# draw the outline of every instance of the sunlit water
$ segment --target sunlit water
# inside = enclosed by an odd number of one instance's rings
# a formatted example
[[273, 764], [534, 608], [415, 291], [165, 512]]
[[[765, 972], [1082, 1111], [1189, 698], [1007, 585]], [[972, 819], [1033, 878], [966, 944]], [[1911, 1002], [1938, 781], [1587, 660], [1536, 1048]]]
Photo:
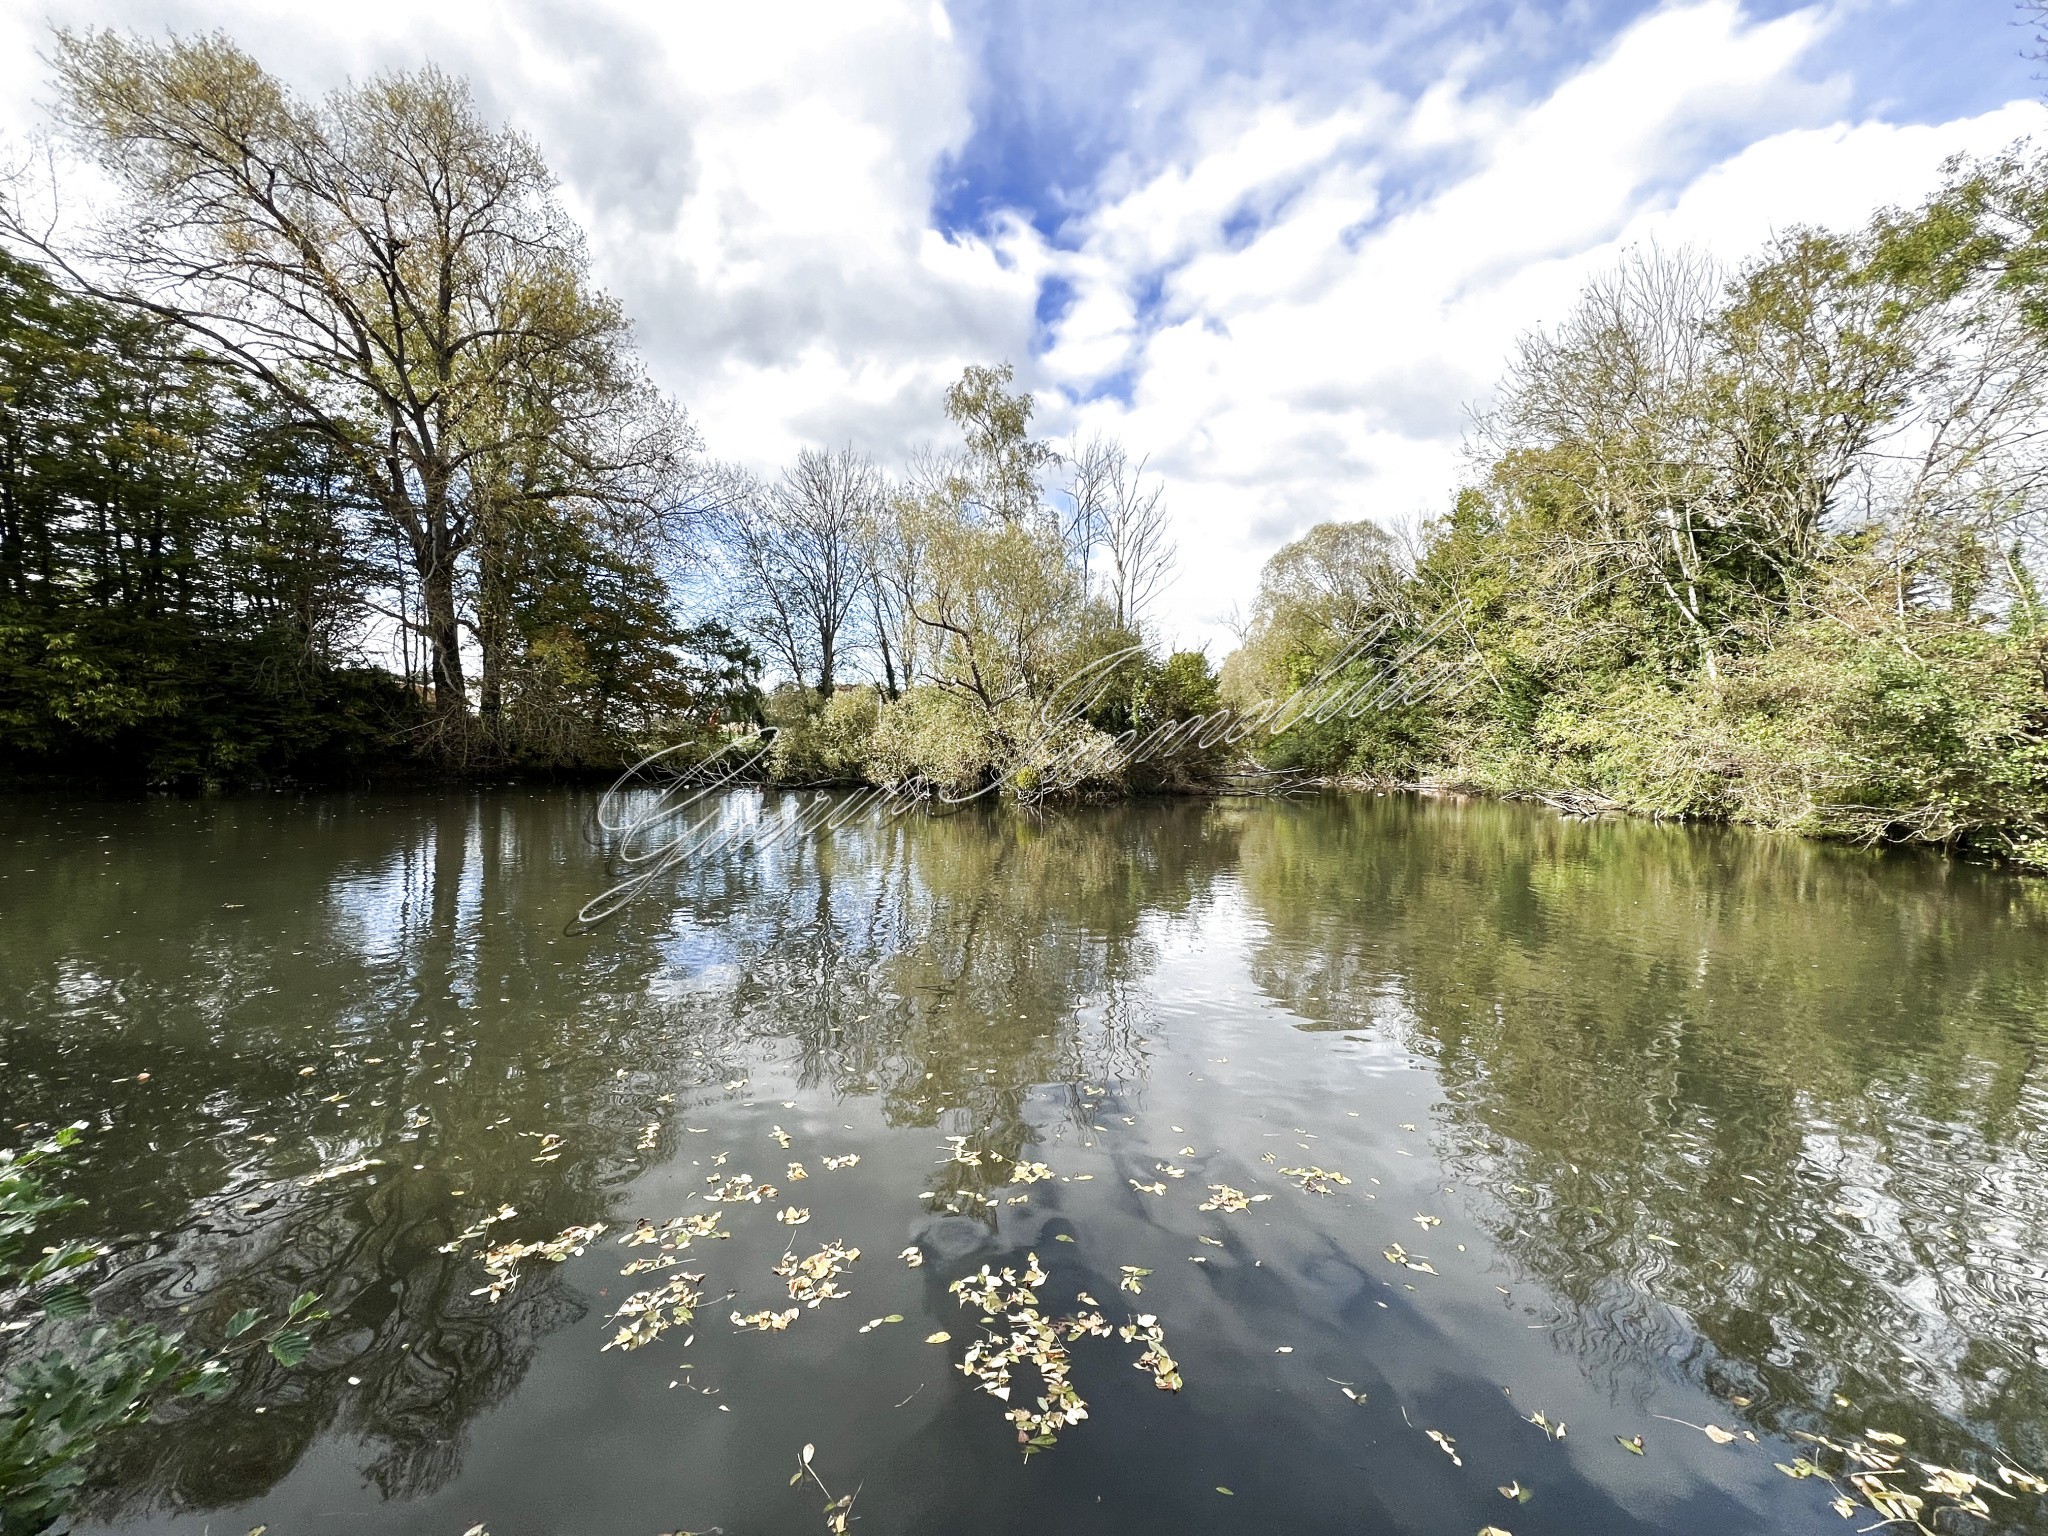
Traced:
[[[217, 1335], [228, 1314], [316, 1289], [335, 1315], [300, 1368], [251, 1371], [228, 1397], [112, 1446], [91, 1512], [106, 1528], [194, 1533], [602, 1533], [823, 1531], [826, 1496], [856, 1493], [854, 1531], [939, 1533], [1844, 1531], [1829, 1486], [1776, 1467], [1875, 1430], [1905, 1437], [1903, 1455], [1984, 1475], [2048, 1463], [2048, 887], [1966, 866], [1633, 823], [1572, 824], [1526, 808], [1378, 799], [1147, 803], [1027, 820], [996, 812], [872, 821], [779, 844], [743, 843], [663, 879], [615, 923], [576, 937], [571, 915], [611, 881], [583, 793], [523, 792], [88, 807], [30, 800], [0, 809], [0, 1109], [8, 1138], [83, 1117], [91, 1155], [70, 1176], [118, 1258], [100, 1305]], [[1070, 1372], [1088, 1415], [1026, 1461], [1006, 1412], [1041, 1390], [1024, 1367], [1006, 1404], [956, 1368], [982, 1321], [948, 1283], [1038, 1257], [1045, 1315], [1154, 1316], [1185, 1385], [1161, 1392], [1121, 1337], [1075, 1339]], [[695, 1321], [635, 1351], [606, 1350], [620, 1303], [674, 1271], [624, 1277], [633, 1225], [715, 1210], [733, 1234], [678, 1255], [704, 1293]], [[861, 1250], [829, 1299], [775, 1333], [738, 1332], [730, 1316], [792, 1306], [775, 1262], [837, 1242]], [[561, 1265], [531, 1259], [494, 1303], [480, 1251], [596, 1222], [609, 1231]], [[2048, 1501], [2021, 1490], [1937, 1529], [2048, 1529]], [[737, 1172], [778, 1189], [759, 1204], [704, 1201]], [[505, 1204], [518, 1214], [451, 1252], [443, 1245]], [[1200, 1210], [1219, 1184], [1244, 1193], [1245, 1210]], [[1319, 1196], [1281, 1169], [1341, 1172]], [[818, 1478], [790, 1486], [806, 1443]]]

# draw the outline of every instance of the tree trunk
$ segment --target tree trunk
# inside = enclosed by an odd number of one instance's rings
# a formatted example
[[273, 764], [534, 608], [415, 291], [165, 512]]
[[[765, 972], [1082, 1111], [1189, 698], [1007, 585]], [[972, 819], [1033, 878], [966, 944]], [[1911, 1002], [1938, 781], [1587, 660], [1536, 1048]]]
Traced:
[[[445, 721], [467, 721], [467, 699], [456, 603], [453, 560], [437, 549], [424, 563], [421, 577], [426, 639], [428, 644], [436, 716]], [[435, 541], [445, 546], [444, 538]]]
[[476, 545], [479, 564], [477, 623], [480, 658], [480, 715], [487, 731], [496, 736], [502, 715], [505, 671], [510, 647], [512, 570], [515, 562], [509, 531], [487, 520]]
[[886, 627], [878, 622], [877, 631], [885, 683], [885, 697], [893, 702], [899, 695], [892, 651]]

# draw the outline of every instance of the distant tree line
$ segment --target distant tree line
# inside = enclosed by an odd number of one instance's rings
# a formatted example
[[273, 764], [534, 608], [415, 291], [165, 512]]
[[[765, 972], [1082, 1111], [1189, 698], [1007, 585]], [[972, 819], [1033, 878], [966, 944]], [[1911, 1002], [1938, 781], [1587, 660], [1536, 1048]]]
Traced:
[[[1643, 251], [1591, 286], [1560, 326], [1525, 338], [1471, 442], [1471, 474], [1447, 515], [1401, 538], [1371, 523], [1326, 523], [1275, 556], [1220, 680], [1200, 653], [1161, 654], [1148, 620], [1173, 563], [1162, 481], [1114, 440], [1044, 441], [1007, 365], [967, 367], [942, 402], [957, 439], [890, 474], [851, 444], [813, 446], [768, 478], [708, 458], [684, 413], [651, 386], [531, 143], [481, 121], [462, 82], [425, 68], [302, 102], [221, 36], [148, 43], [105, 32], [55, 34], [61, 125], [118, 194], [102, 217], [47, 224], [21, 176], [0, 203], [0, 760], [9, 776], [190, 785], [384, 771], [615, 770], [650, 750], [773, 728], [757, 772], [780, 784], [878, 783], [947, 796], [998, 787], [1025, 799], [1208, 785], [1232, 762], [1215, 746], [1136, 764], [1091, 749], [1229, 704], [1257, 711], [1335, 666], [1339, 686], [1384, 673], [1463, 678], [1459, 688], [1396, 688], [1355, 717], [1306, 718], [1257, 749], [1266, 768], [1533, 795], [1578, 810], [1621, 809], [2048, 859], [2048, 708], [2042, 635], [2048, 409], [2048, 160], [2026, 149], [1952, 167], [1933, 198], [1846, 235], [1798, 228], [1731, 273], [1689, 252]], [[1062, 681], [1090, 668], [1103, 679], [1077, 718], [1042, 719]]]
[[[1176, 717], [1216, 707], [1215, 677], [1199, 652], [1158, 656], [1146, 626], [1147, 607], [1169, 578], [1174, 551], [1167, 533], [1162, 487], [1115, 442], [1097, 436], [1063, 453], [1031, 434], [1032, 400], [1012, 392], [1011, 368], [970, 366], [944, 397], [961, 446], [919, 454], [901, 479], [887, 477], [853, 449], [808, 450], [772, 485], [738, 470], [723, 470], [712, 516], [714, 568], [734, 626], [768, 656], [785, 682], [768, 697], [763, 715], [775, 732], [767, 774], [782, 783], [884, 783], [908, 792], [961, 795], [995, 788], [1028, 800], [1195, 783], [1201, 776], [1194, 753], [1129, 771], [1088, 750], [1166, 710]], [[1092, 667], [1106, 679], [1080, 712], [1047, 711], [1064, 681]]]
[[[1098, 437], [1063, 455], [1029, 433], [1032, 405], [1005, 368], [969, 368], [944, 402], [963, 442], [892, 479], [852, 447], [806, 449], [773, 481], [706, 459], [688, 418], [643, 376], [620, 308], [592, 284], [583, 241], [532, 143], [481, 121], [464, 83], [426, 67], [302, 101], [222, 35], [146, 42], [110, 31], [56, 32], [53, 54], [63, 134], [117, 193], [97, 217], [45, 220], [30, 177], [13, 177], [0, 220], [0, 741], [9, 778], [211, 785], [392, 770], [615, 769], [648, 750], [776, 719], [776, 776], [798, 781], [904, 774], [953, 784], [999, 776], [1037, 696], [1080, 656], [1134, 645], [1172, 561], [1161, 485], [1115, 443]], [[1136, 663], [1107, 715], [1130, 715], [1148, 663]], [[1206, 664], [1182, 658], [1174, 676], [1207, 679]]]
[[1465, 687], [1273, 741], [1268, 758], [1319, 773], [1537, 795], [1569, 808], [1722, 819], [1870, 841], [1929, 843], [2048, 864], [2048, 614], [2042, 589], [2048, 514], [2048, 159], [2025, 146], [1990, 161], [1952, 163], [1940, 190], [1918, 209], [1886, 212], [1852, 235], [1796, 228], [1731, 274], [1688, 252], [1641, 251], [1589, 287], [1563, 324], [1525, 339], [1470, 442], [1472, 477], [1450, 513], [1403, 540], [1369, 523], [1325, 524], [1281, 552], [1266, 568], [1242, 648], [1225, 667], [1225, 692], [1240, 703], [1274, 695], [1359, 635], [1370, 635], [1369, 669], [1420, 643], [1431, 659], [1469, 658]]

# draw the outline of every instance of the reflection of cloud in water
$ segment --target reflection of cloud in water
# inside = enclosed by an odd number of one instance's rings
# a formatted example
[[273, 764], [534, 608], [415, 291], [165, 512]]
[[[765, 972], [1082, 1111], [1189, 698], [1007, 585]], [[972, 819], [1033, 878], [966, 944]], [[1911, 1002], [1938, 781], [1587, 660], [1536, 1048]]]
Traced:
[[2032, 1465], [2048, 1454], [2048, 1380], [2041, 1322], [2048, 1305], [2048, 1165], [2032, 1153], [2048, 1117], [2048, 1079], [2038, 1031], [2048, 990], [2038, 959], [2042, 925], [2006, 904], [2010, 882], [1948, 866], [1871, 860], [1811, 846], [1745, 840], [1734, 859], [1723, 837], [1632, 825], [1573, 827], [1494, 806], [1420, 807], [1357, 800], [1260, 823], [1243, 844], [1242, 877], [1267, 918], [1252, 970], [1273, 995], [1319, 1028], [1353, 1030], [1431, 1062], [1443, 1089], [1433, 1142], [1501, 1250], [1558, 1296], [1545, 1335], [1614, 1390], [1638, 1396], [1673, 1366], [1754, 1403], [1758, 1424], [1849, 1436], [1880, 1415], [1934, 1461], [1998, 1450]]
[[[1988, 914], [1961, 872], [1933, 891], [1903, 868], [1659, 828], [1573, 828], [1527, 811], [1360, 802], [1122, 805], [1033, 821], [991, 812], [878, 821], [692, 867], [596, 936], [566, 938], [564, 920], [607, 876], [575, 794], [405, 798], [297, 839], [243, 806], [219, 806], [202, 844], [133, 842], [124, 878], [183, 886], [139, 919], [90, 888], [48, 908], [51, 943], [0, 951], [0, 981], [30, 1009], [7, 1036], [9, 1110], [22, 1119], [106, 1110], [85, 1177], [124, 1262], [115, 1294], [138, 1310], [217, 1330], [231, 1309], [321, 1289], [338, 1315], [300, 1371], [254, 1373], [228, 1402], [123, 1443], [105, 1508], [200, 1508], [329, 1488], [324, 1467], [359, 1462], [392, 1499], [487, 1474], [517, 1482], [567, 1431], [525, 1382], [537, 1363], [620, 1410], [606, 1453], [716, 1482], [731, 1456], [636, 1398], [632, 1368], [550, 1338], [618, 1282], [597, 1266], [534, 1269], [497, 1309], [470, 1295], [482, 1275], [437, 1246], [500, 1202], [520, 1211], [505, 1237], [528, 1242], [578, 1222], [676, 1214], [717, 1150], [761, 1178], [804, 1157], [820, 1235], [875, 1245], [851, 1277], [863, 1308], [899, 1246], [921, 1234], [933, 1259], [913, 1274], [957, 1332], [942, 1270], [1033, 1244], [1056, 1278], [1109, 1298], [1120, 1263], [1142, 1264], [1189, 1380], [1185, 1420], [1140, 1448], [1158, 1394], [1127, 1361], [1082, 1363], [1097, 1419], [1060, 1446], [1082, 1483], [1115, 1488], [1141, 1448], [1147, 1493], [1218, 1481], [1210, 1463], [1250, 1444], [1291, 1470], [1324, 1465], [1355, 1523], [1438, 1529], [1457, 1495], [1440, 1452], [1376, 1437], [1370, 1482], [1351, 1478], [1360, 1434], [1418, 1436], [1400, 1406], [1450, 1430], [1474, 1466], [1541, 1444], [1489, 1375], [1496, 1356], [1560, 1362], [1629, 1400], [1692, 1380], [1758, 1399], [1748, 1422], [1834, 1429], [1882, 1412], [1937, 1458], [1974, 1437], [2032, 1461], [2045, 1412], [2038, 1349], [2047, 1235], [2037, 925]], [[1491, 1317], [1492, 1273], [1455, 1301], [1445, 1232], [1425, 1302], [1378, 1268], [1388, 1222], [1362, 1162], [1328, 1157], [1335, 1123], [1434, 1196], [1531, 1312]], [[871, 1334], [862, 1353], [813, 1357], [809, 1315], [769, 1354], [692, 1356], [807, 1405], [892, 1403], [932, 1377]], [[937, 1529], [994, 1516], [950, 1481], [988, 1452], [981, 1417], [947, 1415], [930, 1389], [899, 1420], [843, 1426], [889, 1445], [863, 1508], [897, 1477], [930, 1493]], [[1326, 1204], [1281, 1185], [1275, 1203], [1191, 1225], [1206, 1182], [1263, 1179], [1262, 1146], [1303, 1162], [1346, 1162], [1356, 1184]], [[1372, 1407], [1218, 1389], [1270, 1367], [1276, 1342], [1371, 1392]], [[1571, 1473], [1570, 1509], [1586, 1531], [1638, 1528], [1641, 1512]], [[1702, 1487], [1665, 1506], [1670, 1525], [1761, 1522], [1734, 1494]], [[774, 1253], [739, 1238], [706, 1258], [716, 1278], [758, 1283]], [[1086, 1155], [1095, 1183], [1038, 1182], [1012, 1207], [1011, 1158], [1075, 1172]], [[1131, 1189], [1184, 1143], [1211, 1159], [1154, 1197]], [[307, 1174], [366, 1156], [384, 1165], [311, 1187]], [[1412, 1135], [1344, 1112], [1399, 1104]], [[1301, 1153], [1264, 1134], [1299, 1125], [1324, 1137]], [[1298, 1516], [1315, 1496], [1307, 1481], [1269, 1495]], [[564, 1137], [558, 1162], [533, 1163], [541, 1133]], [[828, 1173], [820, 1155], [859, 1149], [860, 1167]], [[949, 1135], [986, 1157], [940, 1164]], [[764, 1139], [771, 1119], [799, 1134], [790, 1150]], [[879, 1400], [874, 1375], [916, 1370]], [[1241, 1173], [1215, 1143], [1245, 1140]]]

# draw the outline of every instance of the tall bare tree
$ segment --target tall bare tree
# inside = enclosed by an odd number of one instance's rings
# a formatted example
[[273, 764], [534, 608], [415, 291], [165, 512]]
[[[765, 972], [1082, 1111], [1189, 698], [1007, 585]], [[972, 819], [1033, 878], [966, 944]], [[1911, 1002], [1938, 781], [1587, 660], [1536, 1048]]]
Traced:
[[931, 568], [927, 520], [917, 516], [918, 505], [933, 498], [952, 477], [949, 467], [938, 455], [922, 453], [913, 458], [906, 479], [891, 486], [874, 509], [863, 532], [862, 551], [867, 570], [868, 632], [882, 669], [884, 691], [892, 699], [917, 682], [932, 650], [930, 631], [915, 617]]
[[869, 598], [873, 577], [872, 547], [885, 498], [885, 483], [870, 461], [849, 447], [835, 450], [804, 449], [774, 487], [738, 478], [719, 515], [719, 528], [734, 600], [742, 624], [800, 684], [813, 677], [820, 695], [831, 695], [854, 626]]
[[1132, 460], [1120, 443], [1099, 433], [1076, 446], [1067, 458], [1065, 541], [1091, 591], [1100, 585], [1118, 628], [1135, 628], [1170, 578], [1175, 554], [1162, 481], [1145, 479], [1147, 459]]
[[831, 696], [850, 621], [863, 597], [871, 574], [862, 556], [864, 536], [885, 498], [882, 478], [869, 460], [849, 446], [833, 451], [806, 448], [784, 474], [776, 496], [786, 547], [785, 562], [795, 586], [796, 602], [816, 640], [819, 694]]
[[167, 317], [272, 391], [333, 444], [414, 565], [437, 707], [445, 721], [468, 718], [459, 570], [490, 524], [563, 502], [661, 502], [690, 445], [686, 426], [655, 398], [630, 361], [622, 312], [590, 284], [582, 236], [555, 197], [552, 176], [528, 138], [481, 122], [465, 84], [434, 69], [380, 75], [307, 104], [222, 35], [148, 42], [102, 31], [58, 32], [54, 54], [62, 123], [121, 191], [120, 203], [60, 240], [11, 202], [6, 232], [37, 247], [79, 289]]
[[1149, 606], [1170, 580], [1175, 553], [1162, 480], [1145, 481], [1146, 459], [1131, 462], [1119, 446], [1112, 457], [1102, 510], [1100, 544], [1115, 622], [1119, 628], [1136, 629]]

